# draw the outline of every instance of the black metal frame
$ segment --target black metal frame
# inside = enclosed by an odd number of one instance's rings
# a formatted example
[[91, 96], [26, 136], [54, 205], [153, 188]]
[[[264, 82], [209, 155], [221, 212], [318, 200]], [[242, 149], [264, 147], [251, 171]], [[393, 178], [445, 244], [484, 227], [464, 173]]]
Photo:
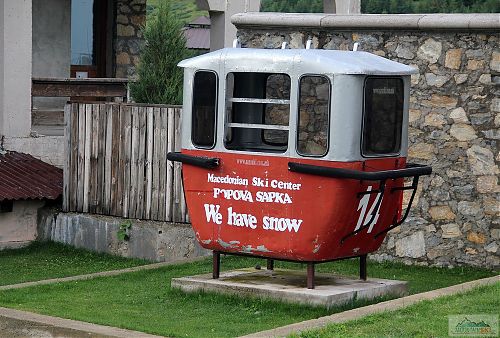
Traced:
[[302, 261], [286, 259], [276, 259], [265, 257], [260, 255], [230, 252], [218, 251], [214, 250], [212, 253], [212, 269], [213, 267], [212, 276], [213, 279], [218, 279], [220, 276], [220, 268], [221, 264], [220, 257], [221, 254], [239, 256], [257, 258], [262, 258], [267, 260], [267, 270], [274, 271], [274, 262], [275, 260], [292, 262], [296, 263], [307, 264], [307, 280], [306, 284], [308, 289], [315, 289], [315, 284], [314, 280], [315, 276], [315, 265], [317, 264], [348, 259], [360, 257], [359, 275], [361, 280], [366, 281], [367, 279], [367, 255], [353, 256], [315, 262], [307, 261]]

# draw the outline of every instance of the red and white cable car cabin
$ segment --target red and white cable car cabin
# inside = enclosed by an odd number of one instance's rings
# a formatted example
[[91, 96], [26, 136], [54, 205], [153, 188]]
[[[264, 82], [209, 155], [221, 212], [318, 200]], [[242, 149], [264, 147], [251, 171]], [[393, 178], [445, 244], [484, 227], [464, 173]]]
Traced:
[[[185, 68], [181, 152], [169, 154], [168, 159], [182, 162], [184, 189], [190, 217], [198, 241], [205, 248], [220, 252], [312, 263], [365, 255], [378, 249], [388, 230], [401, 224], [406, 215], [401, 215], [403, 189], [415, 190], [420, 175], [430, 174], [431, 168], [407, 163], [408, 111], [411, 67], [365, 52], [320, 50], [228, 48], [183, 61], [178, 66]], [[411, 186], [404, 187], [404, 177], [414, 177]]]

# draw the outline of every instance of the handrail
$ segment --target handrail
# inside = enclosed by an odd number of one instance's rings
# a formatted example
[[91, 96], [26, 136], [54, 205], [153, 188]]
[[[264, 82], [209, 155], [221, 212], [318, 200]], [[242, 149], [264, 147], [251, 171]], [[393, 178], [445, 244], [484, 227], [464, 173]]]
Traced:
[[213, 169], [219, 166], [219, 158], [214, 158], [195, 156], [179, 153], [181, 152], [168, 152], [167, 155], [167, 159], [171, 161], [178, 162], [185, 164], [192, 165], [200, 167], [209, 169]]
[[426, 175], [430, 175], [432, 172], [432, 168], [428, 166], [416, 164], [407, 164], [405, 169], [388, 170], [372, 172], [368, 172], [356, 170], [339, 168], [334, 168], [322, 166], [312, 165], [293, 162], [288, 162], [288, 168], [290, 171], [295, 172], [328, 177], [360, 180], [373, 181], [379, 181], [383, 180]]

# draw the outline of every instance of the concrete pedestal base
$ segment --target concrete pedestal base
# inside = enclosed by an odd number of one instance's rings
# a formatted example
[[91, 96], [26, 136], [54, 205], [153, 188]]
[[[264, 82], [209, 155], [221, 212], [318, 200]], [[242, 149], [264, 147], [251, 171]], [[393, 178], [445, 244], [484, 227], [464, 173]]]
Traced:
[[333, 306], [344, 304], [356, 300], [363, 299], [367, 300], [386, 295], [397, 296], [404, 296], [407, 292], [407, 282], [401, 281], [371, 278], [366, 281], [330, 274], [316, 274], [315, 281], [316, 289], [306, 289], [306, 272], [304, 271], [278, 269], [274, 270], [258, 270], [250, 268], [234, 270], [222, 273], [219, 279], [212, 279], [212, 274], [208, 274], [172, 279], [171, 286], [187, 292], [202, 291], [270, 298], [282, 301], [295, 303], [324, 306], [329, 308]]

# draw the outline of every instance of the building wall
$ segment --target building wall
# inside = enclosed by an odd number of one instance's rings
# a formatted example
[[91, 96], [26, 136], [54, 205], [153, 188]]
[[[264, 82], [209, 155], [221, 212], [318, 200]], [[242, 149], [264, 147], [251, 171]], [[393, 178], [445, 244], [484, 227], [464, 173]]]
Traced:
[[31, 21], [32, 5], [31, 0], [25, 0], [15, 1], [9, 0], [0, 2], [2, 15], [0, 23], [2, 33], [1, 37], [2, 41], [0, 72], [2, 76], [0, 80], [2, 93], [0, 95], [0, 137], [25, 137], [30, 134], [31, 126], [31, 69], [32, 55], [31, 51], [32, 39], [32, 19]]
[[[382, 248], [371, 257], [382, 260], [399, 260], [406, 263], [443, 266], [466, 265], [499, 267], [500, 211], [500, 187], [498, 183], [500, 158], [500, 24], [496, 18], [486, 14], [478, 17], [456, 15], [452, 17], [427, 15], [416, 18], [413, 23], [401, 22], [412, 18], [395, 15], [366, 18], [344, 17], [343, 22], [336, 21], [336, 16], [293, 16], [265, 14], [251, 15], [232, 17], [239, 29], [238, 35], [244, 47], [280, 48], [283, 41], [289, 42], [290, 48], [304, 48], [307, 39], [311, 37], [314, 48], [349, 50], [358, 41], [360, 49], [418, 68], [420, 72], [412, 77], [409, 140], [409, 161], [431, 165], [434, 171], [431, 176], [422, 178], [419, 193], [409, 218], [404, 225], [389, 233]], [[269, 27], [270, 22], [278, 23], [279, 27]], [[446, 29], [452, 25], [454, 30]]]
[[[0, 139], [3, 135], [3, 129], [4, 121], [3, 115], [4, 107], [3, 109], [4, 95], [4, 51], [4, 25], [5, 27], [4, 20], [4, 2], [0, 2], [0, 17], [2, 21], [0, 23]], [[1, 147], [1, 142], [0, 145]]]
[[[33, 22], [32, 53], [33, 57], [32, 72], [32, 77], [59, 78], [66, 78], [70, 77], [71, 46], [71, 1], [65, 0], [33, 0]], [[33, 108], [38, 109], [46, 107], [63, 109], [67, 98], [33, 98]]]
[[120, 78], [126, 78], [135, 76], [135, 69], [139, 62], [139, 55], [140, 49], [143, 39], [141, 29], [146, 21], [146, 0], [117, 0], [116, 5], [116, 34], [114, 43], [115, 57], [115, 77]]
[[45, 202], [37, 200], [31, 200], [27, 201], [13, 201], [13, 212], [0, 213], [0, 249], [13, 246], [35, 240], [37, 236], [37, 215], [38, 209], [42, 207]]

